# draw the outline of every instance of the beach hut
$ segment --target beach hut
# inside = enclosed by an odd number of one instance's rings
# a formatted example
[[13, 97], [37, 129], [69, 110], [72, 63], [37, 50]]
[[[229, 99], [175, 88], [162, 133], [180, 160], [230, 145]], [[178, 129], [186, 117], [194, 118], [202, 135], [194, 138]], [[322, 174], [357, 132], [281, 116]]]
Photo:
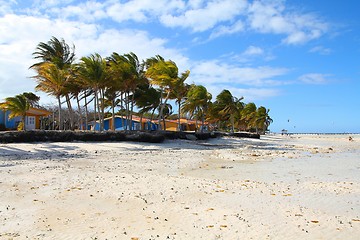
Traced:
[[[52, 114], [52, 113], [46, 110], [30, 107], [28, 111], [26, 113], [25, 122], [25, 126], [26, 130], [30, 130], [41, 129], [41, 122], [42, 118], [47, 117]], [[0, 125], [0, 129], [4, 127], [4, 130], [13, 130], [17, 129], [18, 124], [21, 122], [21, 116], [17, 117], [10, 119], [9, 120], [10, 111], [2, 110], [0, 110]]]

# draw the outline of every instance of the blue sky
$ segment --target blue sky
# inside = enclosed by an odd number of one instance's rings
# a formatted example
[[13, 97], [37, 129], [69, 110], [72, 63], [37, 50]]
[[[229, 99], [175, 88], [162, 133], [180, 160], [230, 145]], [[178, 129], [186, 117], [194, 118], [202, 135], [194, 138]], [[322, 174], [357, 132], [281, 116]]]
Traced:
[[[191, 1], [177, 0], [106, 0], [100, 1], [50, 0], [46, 1], [10, 0], [0, 0], [0, 99], [27, 91], [34, 91], [35, 82], [30, 78], [34, 73], [27, 68], [34, 62], [31, 55], [38, 43], [47, 41], [53, 36], [64, 38], [67, 43], [75, 45], [77, 58], [97, 52], [106, 57], [115, 51], [121, 54], [134, 51], [142, 60], [158, 54], [177, 63], [180, 71], [191, 70], [187, 83], [203, 84], [213, 94], [213, 100], [222, 89], [228, 89], [237, 97], [244, 97], [244, 102], [253, 102], [271, 109], [270, 114], [274, 121], [270, 128], [277, 132], [284, 128], [294, 132], [360, 132], [359, 94], [360, 90], [360, 18], [358, 14], [360, 2], [356, 0], [339, 1], [317, 0], [294, 0], [290, 1], [276, 0], [251, 1], [241, 0], [195, 0]], [[42, 104], [56, 103], [55, 99], [38, 92]]]

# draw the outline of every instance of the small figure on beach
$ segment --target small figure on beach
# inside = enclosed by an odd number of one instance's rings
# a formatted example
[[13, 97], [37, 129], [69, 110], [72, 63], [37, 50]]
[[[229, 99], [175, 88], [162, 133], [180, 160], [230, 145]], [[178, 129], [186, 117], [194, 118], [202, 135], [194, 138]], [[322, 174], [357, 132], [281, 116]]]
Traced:
[[349, 141], [351, 141], [352, 143], [353, 139], [350, 135], [349, 137]]

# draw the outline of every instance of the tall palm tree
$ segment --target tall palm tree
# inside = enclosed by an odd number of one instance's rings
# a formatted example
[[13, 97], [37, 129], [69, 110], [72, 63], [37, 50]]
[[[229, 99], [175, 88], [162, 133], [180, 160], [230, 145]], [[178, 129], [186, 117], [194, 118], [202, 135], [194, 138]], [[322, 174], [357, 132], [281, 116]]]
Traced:
[[56, 97], [58, 101], [58, 115], [59, 129], [61, 130], [63, 126], [63, 122], [61, 114], [61, 98], [64, 94], [66, 86], [66, 71], [62, 70], [58, 68], [54, 64], [50, 63], [46, 63], [39, 65], [35, 66], [38, 75], [33, 76], [37, 82], [35, 89]]
[[[35, 52], [33, 53], [34, 59], [41, 60], [29, 67], [38, 72], [36, 79], [43, 73], [45, 67], [51, 66], [52, 70], [49, 71], [55, 72], [53, 68], [57, 68], [63, 77], [62, 82], [66, 82], [71, 75], [69, 71], [72, 67], [72, 64], [75, 59], [75, 54], [74, 52], [75, 48], [74, 44], [71, 48], [63, 39], [60, 40], [53, 36], [47, 43], [43, 42], [40, 42], [37, 47]], [[70, 117], [70, 125], [73, 129], [73, 118], [74, 116], [69, 95], [69, 93], [63, 85], [62, 95], [58, 96], [64, 96], [66, 100], [68, 106]], [[61, 103], [59, 109], [59, 115], [61, 110]], [[41, 87], [38, 88], [41, 89]]]
[[[178, 68], [176, 63], [170, 60], [166, 61], [159, 55], [154, 58], [147, 59], [146, 64], [147, 68], [146, 75], [149, 79], [152, 85], [156, 85], [160, 88], [161, 92], [165, 94], [165, 97], [161, 97], [161, 100], [159, 114], [159, 131], [161, 127], [160, 123], [162, 117], [163, 110], [171, 96], [171, 94], [175, 87], [177, 81], [185, 81], [191, 72], [188, 70], [184, 72], [179, 77]], [[162, 102], [162, 98], [165, 100]]]
[[190, 85], [185, 83], [185, 81], [187, 78], [187, 76], [182, 76], [176, 80], [174, 86], [170, 99], [175, 99], [175, 101], [178, 105], [178, 131], [181, 131], [181, 121], [180, 123], [181, 115], [181, 105], [185, 99], [186, 95], [190, 88]]
[[22, 120], [21, 121], [21, 125], [18, 126], [19, 129], [19, 126], [22, 130], [26, 130], [26, 122], [25, 124], [26, 113], [29, 109], [30, 105], [26, 98], [23, 94], [19, 94], [14, 97], [11, 97], [5, 98], [5, 102], [0, 104], [0, 109], [2, 109], [10, 111], [9, 118], [10, 119], [20, 116]]
[[107, 70], [107, 64], [105, 60], [98, 53], [94, 53], [87, 57], [82, 57], [80, 62], [79, 67], [78, 73], [84, 83], [92, 89], [94, 94], [94, 105], [95, 111], [97, 110], [100, 127], [101, 132], [104, 128], [104, 120], [103, 122], [104, 114], [104, 107], [105, 109], [104, 103], [105, 97], [104, 99], [105, 92], [107, 85], [107, 81], [109, 80]]

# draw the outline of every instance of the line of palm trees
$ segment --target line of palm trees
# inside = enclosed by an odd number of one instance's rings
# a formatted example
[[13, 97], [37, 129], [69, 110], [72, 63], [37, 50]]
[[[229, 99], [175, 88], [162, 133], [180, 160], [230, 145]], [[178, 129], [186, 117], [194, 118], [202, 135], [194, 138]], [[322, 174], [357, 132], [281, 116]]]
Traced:
[[[181, 131], [180, 118], [183, 117], [200, 120], [203, 127], [206, 121], [218, 129], [225, 129], [230, 131], [241, 130], [263, 132], [267, 130], [272, 120], [269, 116], [269, 110], [262, 106], [258, 107], [253, 103], [246, 104], [242, 102], [243, 98], [235, 98], [229, 90], [224, 90], [217, 96], [215, 101], [211, 102], [212, 96], [204, 86], [184, 83], [190, 74], [189, 70], [180, 73], [176, 63], [170, 60], [166, 60], [159, 55], [140, 61], [134, 52], [121, 55], [115, 52], [108, 57], [104, 58], [97, 53], [82, 58], [75, 63], [75, 46], [69, 46], [64, 39], [53, 37], [47, 42], [40, 42], [37, 46], [33, 56], [38, 62], [29, 67], [35, 71], [36, 75], [32, 77], [37, 83], [35, 89], [46, 93], [57, 98], [58, 106], [58, 117], [59, 129], [64, 129], [64, 120], [61, 114], [62, 104], [66, 104], [69, 115], [70, 129], [86, 129], [89, 123], [89, 107], [93, 112], [93, 119], [97, 119], [100, 125], [100, 131], [104, 130], [104, 118], [106, 114], [105, 110], [111, 110], [112, 119], [114, 117], [116, 108], [120, 108], [120, 112], [126, 117], [123, 126], [128, 126], [132, 119], [135, 107], [138, 111], [137, 114], [141, 117], [145, 114], [151, 114], [151, 119], [157, 115], [159, 130], [163, 126], [159, 123], [172, 111], [168, 100], [174, 100], [178, 106], [178, 127]], [[76, 113], [80, 120], [77, 128], [74, 121]], [[75, 111], [72, 105], [75, 101], [78, 109]], [[114, 119], [110, 130], [115, 130]]]

